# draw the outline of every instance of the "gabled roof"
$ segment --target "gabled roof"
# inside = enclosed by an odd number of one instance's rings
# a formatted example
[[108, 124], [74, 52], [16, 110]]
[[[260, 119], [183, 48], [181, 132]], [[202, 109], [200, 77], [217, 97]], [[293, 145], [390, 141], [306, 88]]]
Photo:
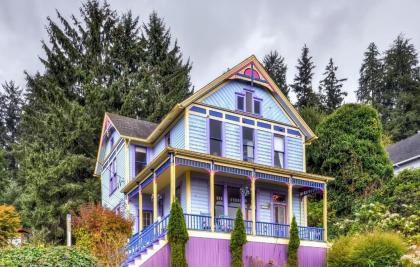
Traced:
[[111, 113], [106, 113], [106, 114], [118, 132], [123, 136], [128, 136], [141, 139], [146, 139], [153, 131], [158, 125], [157, 123], [150, 122], [143, 120], [135, 119]]
[[394, 164], [395, 165], [399, 163], [401, 163], [417, 157], [420, 157], [420, 132], [418, 132], [418, 133], [412, 136], [402, 140], [398, 142], [387, 147], [387, 150], [389, 154], [391, 160]]

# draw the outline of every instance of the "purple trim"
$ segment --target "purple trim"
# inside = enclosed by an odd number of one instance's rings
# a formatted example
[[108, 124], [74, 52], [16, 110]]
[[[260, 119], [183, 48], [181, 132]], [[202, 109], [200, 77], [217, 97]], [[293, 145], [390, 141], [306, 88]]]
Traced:
[[237, 116], [232, 115], [228, 114], [225, 114], [225, 119], [238, 122], [240, 121], [240, 118]]
[[[244, 91], [247, 91], [253, 93], [255, 92], [255, 90], [251, 88], [243, 88]], [[245, 94], [244, 93], [244, 95], [245, 95]]]
[[242, 122], [246, 124], [253, 125], [255, 125], [255, 121], [250, 119], [244, 118], [242, 118]]
[[224, 211], [224, 216], [228, 217], [228, 188], [227, 188], [228, 186], [226, 182], [224, 185], [223, 199]]
[[238, 126], [240, 127], [240, 159], [243, 160], [244, 160], [243, 145], [243, 128], [242, 126]]
[[[253, 100], [253, 114], [260, 116], [262, 115], [262, 99], [260, 99], [256, 97], [254, 97]], [[260, 110], [259, 113], [256, 113], [255, 110], [255, 102], [259, 102], [260, 106]]]
[[209, 110], [209, 115], [212, 116], [216, 117], [223, 118], [223, 113], [217, 111], [211, 110]]
[[207, 118], [206, 123], [206, 130], [207, 146], [207, 154], [210, 154], [210, 118]]
[[300, 137], [301, 135], [299, 131], [291, 129], [289, 129], [286, 131], [290, 134], [295, 135]]
[[286, 136], [284, 136], [284, 169], [288, 169], [288, 156], [287, 141], [288, 137]]
[[274, 166], [274, 138], [275, 134], [272, 134], [271, 137], [271, 142], [272, 146], [271, 153], [271, 166], [275, 167]]
[[276, 126], [275, 124], [274, 129], [274, 130], [280, 132], [284, 133], [285, 132], [285, 128], [284, 127]]
[[257, 131], [258, 131], [257, 129], [253, 129], [254, 149], [254, 155], [253, 155], [254, 157], [253, 162], [257, 163], [258, 162], [257, 158], [258, 160], [258, 153], [257, 153], [258, 151], [257, 146], [258, 138]]
[[221, 129], [222, 135], [221, 137], [222, 141], [221, 156], [224, 157], [225, 155], [225, 142], [226, 144], [225, 139], [226, 141], [225, 136], [225, 124], [222, 120], [221, 123]]
[[263, 128], [272, 130], [271, 129], [271, 124], [258, 121], [257, 124], [257, 126]]
[[245, 217], [246, 206], [245, 195], [243, 194], [241, 194], [241, 208], [243, 216], [244, 219]]
[[197, 106], [193, 106], [189, 109], [192, 111], [204, 114], [207, 114], [207, 110], [203, 108]]

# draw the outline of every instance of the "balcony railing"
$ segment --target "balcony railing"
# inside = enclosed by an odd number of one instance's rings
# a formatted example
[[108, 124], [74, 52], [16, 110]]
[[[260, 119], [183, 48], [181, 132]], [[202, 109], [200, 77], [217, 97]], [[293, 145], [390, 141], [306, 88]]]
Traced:
[[284, 224], [280, 224], [264, 222], [256, 222], [256, 235], [260, 236], [277, 237], [284, 238], [288, 238], [289, 236], [289, 225]]
[[186, 224], [187, 229], [193, 230], [210, 231], [211, 229], [211, 217], [207, 215], [188, 214], [184, 214], [184, 216]]
[[308, 227], [298, 226], [299, 238], [302, 240], [306, 240], [323, 241], [323, 234], [324, 230], [323, 228], [313, 227]]

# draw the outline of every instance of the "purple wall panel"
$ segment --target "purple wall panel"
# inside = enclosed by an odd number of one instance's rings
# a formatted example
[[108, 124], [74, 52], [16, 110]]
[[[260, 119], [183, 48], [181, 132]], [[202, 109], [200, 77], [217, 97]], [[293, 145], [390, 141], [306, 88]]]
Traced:
[[[230, 253], [229, 248], [230, 240], [205, 238], [190, 237], [186, 247], [186, 256], [189, 267], [230, 267]], [[252, 262], [262, 264], [257, 266], [267, 266], [271, 260], [273, 267], [283, 267], [287, 260], [287, 245], [283, 244], [275, 244], [256, 242], [248, 242], [245, 246], [243, 252], [244, 267], [250, 267]], [[298, 253], [300, 267], [326, 267], [326, 248], [304, 247], [300, 247]], [[160, 266], [165, 267], [170, 265], [170, 250], [169, 245], [164, 247], [143, 265], [147, 267]]]

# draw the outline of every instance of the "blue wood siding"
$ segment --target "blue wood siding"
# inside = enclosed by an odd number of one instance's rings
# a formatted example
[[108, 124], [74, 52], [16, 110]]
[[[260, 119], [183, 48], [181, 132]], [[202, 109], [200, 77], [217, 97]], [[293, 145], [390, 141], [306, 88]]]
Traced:
[[163, 199], [163, 213], [162, 217], [168, 215], [170, 211], [170, 186], [167, 186], [162, 190], [160, 194], [162, 195]]
[[301, 220], [301, 212], [300, 207], [301, 209], [301, 203], [299, 193], [295, 188], [292, 193], [292, 207], [293, 213], [296, 219], [296, 221], [298, 225], [302, 225]]
[[171, 130], [170, 132], [171, 146], [177, 148], [181, 148], [181, 149], [185, 148], [185, 135], [184, 118], [181, 118]]
[[[115, 190], [110, 197], [110, 190], [109, 186], [110, 186], [109, 180], [110, 176], [109, 169], [109, 164], [105, 166], [101, 175], [101, 193], [102, 205], [107, 207], [113, 209], [120, 204], [124, 202], [124, 194], [120, 192], [120, 189]], [[125, 156], [124, 145], [118, 149], [116, 154], [108, 162], [112, 162], [115, 157], [116, 160], [116, 165], [118, 181], [119, 183], [121, 179], [125, 179]], [[123, 186], [125, 181], [121, 181], [121, 185]]]
[[260, 130], [256, 130], [256, 163], [268, 165], [272, 166], [272, 148], [273, 150], [272, 141], [272, 133], [266, 131]]
[[256, 205], [257, 213], [257, 221], [266, 222], [272, 222], [271, 213], [271, 191], [260, 189], [262, 190], [257, 190], [256, 195], [257, 193], [257, 201]]
[[132, 229], [132, 233], [134, 234], [138, 232], [139, 222], [139, 218], [138, 199], [138, 194], [135, 195], [135, 196], [130, 199], [129, 200], [129, 208], [130, 216], [133, 221]]
[[209, 189], [208, 180], [203, 179], [198, 177], [194, 174], [194, 176], [192, 173], [191, 182], [191, 213], [194, 214], [209, 214]]
[[189, 114], [189, 144], [190, 150], [196, 151], [199, 152], [207, 153], [208, 151], [207, 124], [207, 120], [205, 117], [201, 117], [196, 115]]
[[151, 157], [150, 161], [151, 161], [156, 158], [159, 154], [161, 152], [165, 149], [166, 145], [165, 142], [165, 138], [161, 138], [156, 144], [154, 148], [153, 148], [151, 153]]
[[183, 177], [179, 178], [181, 181], [181, 196], [180, 203], [182, 208], [185, 214], [187, 212], [186, 197], [186, 189], [185, 176], [181, 176]]
[[224, 144], [225, 152], [225, 157], [234, 159], [241, 160], [241, 129], [239, 125], [235, 125], [230, 123], [224, 123], [224, 134], [225, 140], [223, 140]]
[[236, 110], [236, 99], [235, 92], [243, 92], [243, 88], [251, 88], [255, 91], [254, 96], [262, 99], [261, 107], [262, 109], [262, 117], [268, 119], [284, 123], [291, 125], [295, 124], [291, 121], [290, 121], [281, 107], [273, 98], [271, 94], [265, 89], [261, 88], [257, 86], [252, 87], [248, 84], [244, 82], [238, 81], [230, 81], [218, 90], [207, 97], [202, 101], [203, 103], [227, 109], [234, 111]]
[[304, 170], [304, 162], [303, 147], [304, 145], [302, 139], [295, 138], [288, 136], [286, 139], [286, 151], [287, 169], [302, 171]]
[[113, 143], [115, 146], [118, 142], [120, 138], [120, 134], [115, 130], [114, 130], [110, 137], [107, 139], [106, 140], [105, 147], [105, 151], [104, 156], [107, 156], [111, 151], [112, 145], [110, 141], [113, 139]]

